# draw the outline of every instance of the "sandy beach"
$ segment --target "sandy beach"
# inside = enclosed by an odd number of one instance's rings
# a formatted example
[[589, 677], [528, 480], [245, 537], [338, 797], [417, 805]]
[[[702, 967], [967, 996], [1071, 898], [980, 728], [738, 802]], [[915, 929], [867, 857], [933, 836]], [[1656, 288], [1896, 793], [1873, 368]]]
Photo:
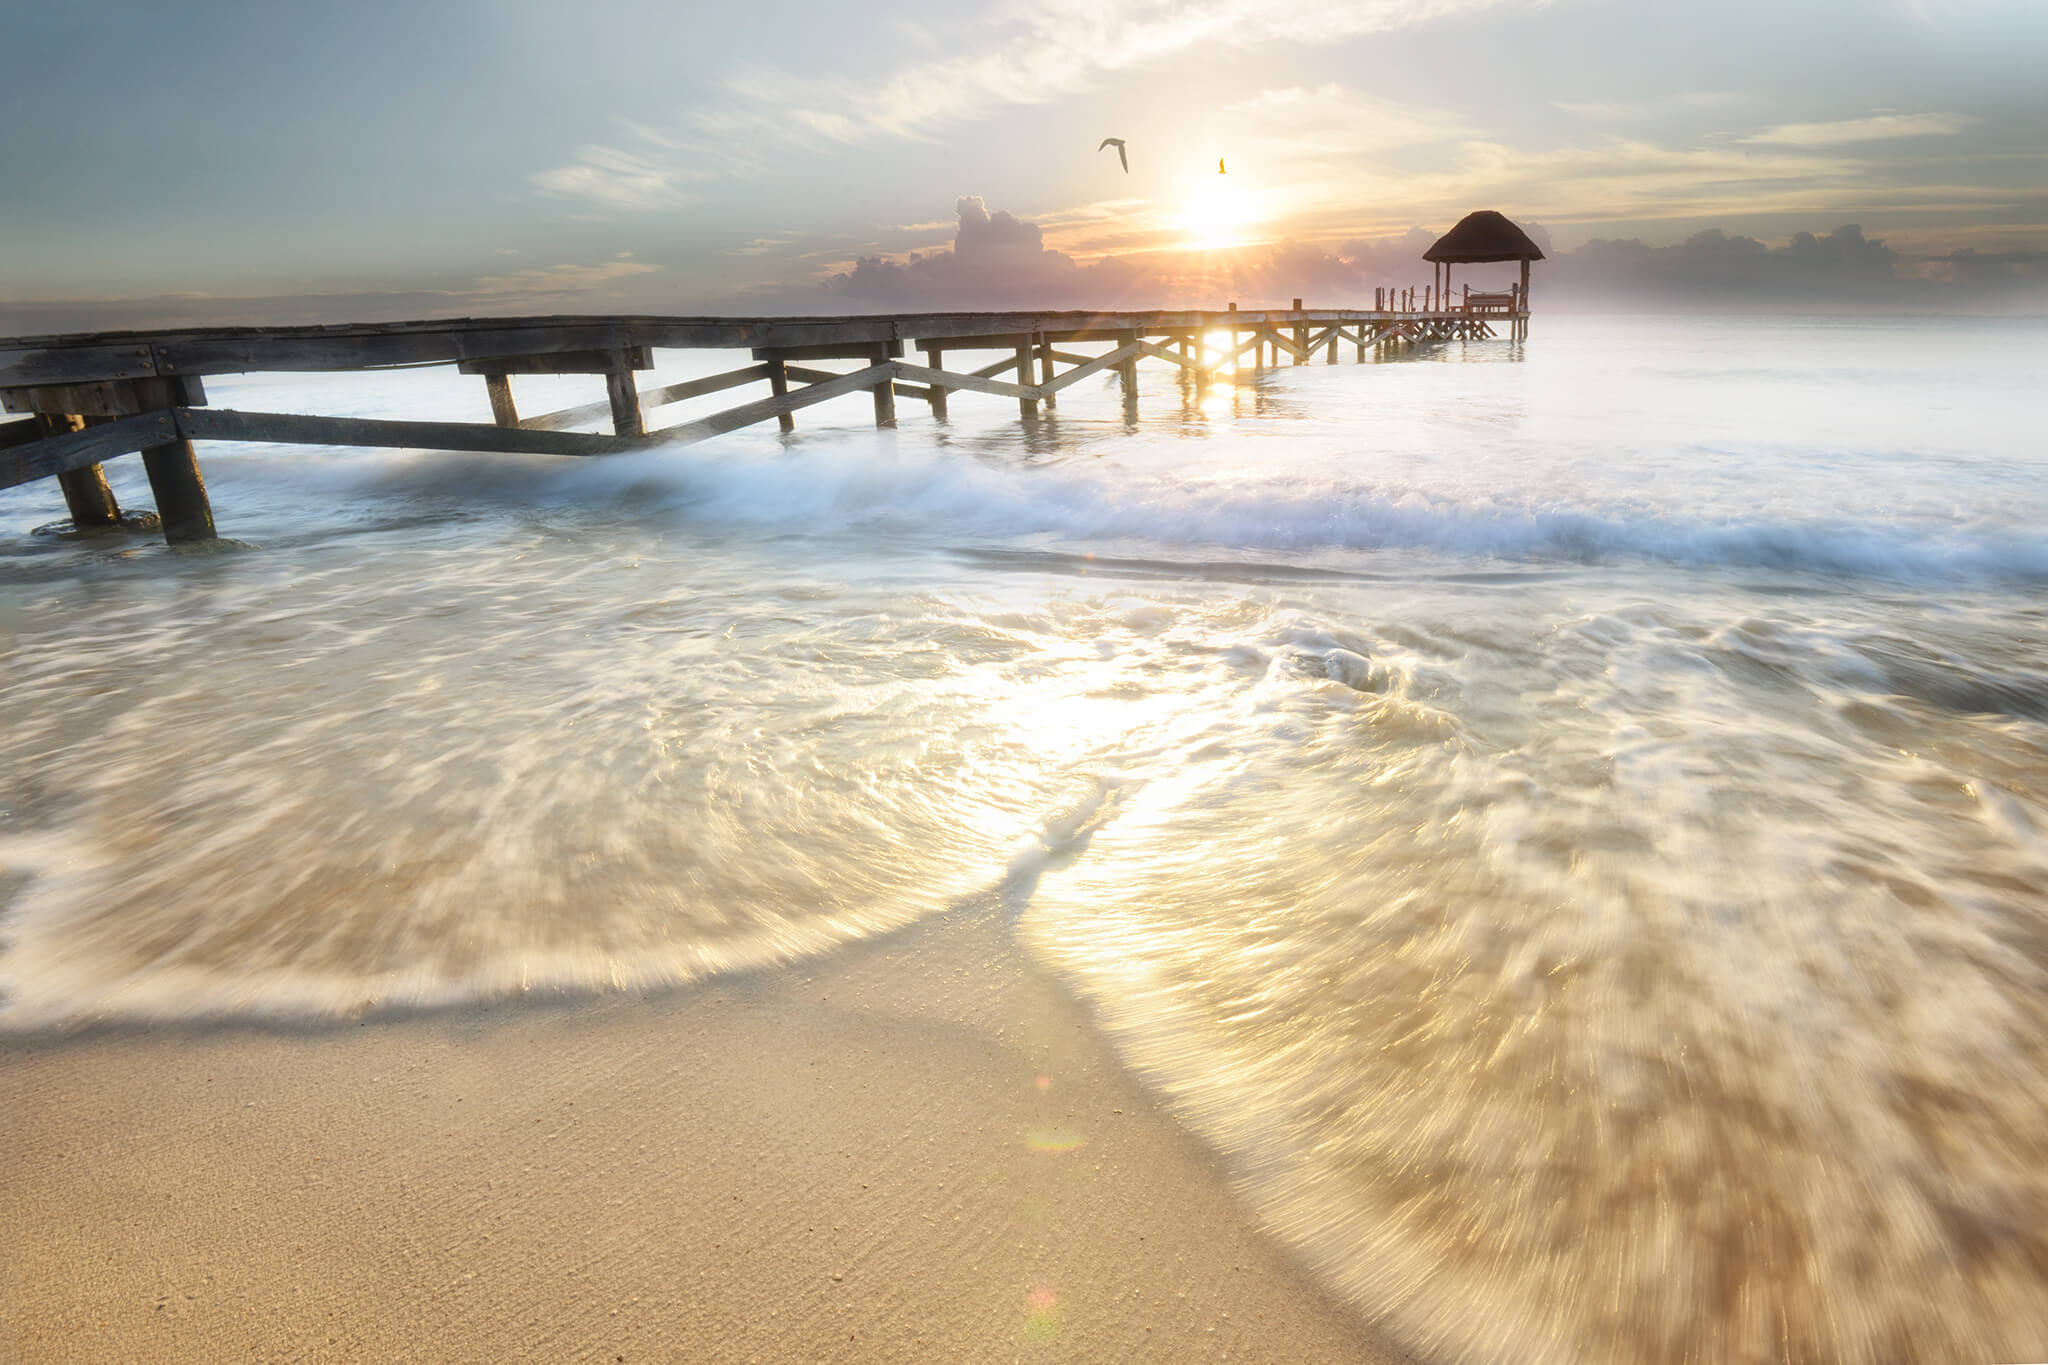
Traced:
[[0, 1356], [8, 1360], [1109, 1360], [1380, 1361], [1406, 1358], [1378, 1342], [1255, 1232], [1214, 1164], [1121, 1070], [1072, 1002], [1023, 962], [995, 912], [968, 910], [836, 957], [663, 994], [553, 1003], [527, 1001], [319, 1028], [135, 1028], [0, 1042], [0, 1219], [11, 1231], [0, 1253]]

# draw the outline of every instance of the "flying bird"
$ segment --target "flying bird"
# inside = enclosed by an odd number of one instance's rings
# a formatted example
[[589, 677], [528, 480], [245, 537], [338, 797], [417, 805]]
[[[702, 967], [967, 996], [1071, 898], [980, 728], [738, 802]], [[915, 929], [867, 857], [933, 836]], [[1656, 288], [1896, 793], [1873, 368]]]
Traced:
[[1227, 172], [1223, 158], [1219, 157], [1218, 170], [1218, 174], [1227, 174]]
[[1098, 147], [1098, 152], [1103, 149], [1112, 146], [1116, 147], [1124, 172], [1128, 174], [1128, 161], [1124, 138], [1109, 137], [1104, 139]]

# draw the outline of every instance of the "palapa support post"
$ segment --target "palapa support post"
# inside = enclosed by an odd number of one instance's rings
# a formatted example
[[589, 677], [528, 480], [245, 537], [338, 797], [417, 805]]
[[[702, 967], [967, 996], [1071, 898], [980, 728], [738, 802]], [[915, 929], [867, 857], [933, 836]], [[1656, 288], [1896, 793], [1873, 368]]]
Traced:
[[[787, 362], [778, 354], [762, 362], [767, 366], [767, 374], [772, 396], [776, 398], [786, 397], [789, 391], [789, 379]], [[794, 433], [795, 425], [793, 413], [785, 411], [777, 413], [778, 430], [784, 434]]]
[[610, 365], [606, 372], [607, 389], [611, 408], [614, 434], [620, 437], [638, 437], [645, 434], [638, 393], [630, 354], [625, 348], [614, 348], [610, 355]]
[[[1020, 387], [1029, 387], [1033, 370], [1033, 348], [1028, 338], [1015, 346], [1015, 367]], [[1028, 397], [1019, 397], [1020, 416], [1026, 419], [1035, 419], [1038, 415], [1038, 405], [1035, 399]]]
[[521, 425], [511, 389], [509, 374], [504, 371], [487, 371], [484, 377], [495, 424], [501, 427], [515, 428]]
[[[940, 421], [948, 421], [947, 388], [935, 382], [929, 386], [929, 400], [931, 412], [934, 419]], [[935, 370], [943, 370], [943, 348], [933, 347], [927, 352], [929, 367]]]
[[[95, 464], [59, 474], [58, 480], [74, 527], [80, 530], [101, 529], [120, 526], [120, 509], [101, 465]], [[35, 417], [40, 434], [45, 437], [58, 436], [82, 430], [87, 420], [76, 414], [37, 413]]]
[[[890, 428], [896, 425], [894, 372], [885, 369], [882, 379], [873, 388], [874, 417], [877, 428]], [[891, 359], [890, 347], [884, 343], [874, 347], [871, 352], [871, 363], [886, 367]]]

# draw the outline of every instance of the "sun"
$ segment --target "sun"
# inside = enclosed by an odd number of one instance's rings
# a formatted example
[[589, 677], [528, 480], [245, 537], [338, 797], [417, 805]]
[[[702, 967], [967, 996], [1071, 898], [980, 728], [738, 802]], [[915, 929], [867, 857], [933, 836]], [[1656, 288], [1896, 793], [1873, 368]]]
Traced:
[[1206, 249], [1224, 248], [1241, 244], [1245, 231], [1256, 219], [1246, 181], [1233, 174], [1206, 174], [1188, 189], [1180, 225], [1191, 246]]

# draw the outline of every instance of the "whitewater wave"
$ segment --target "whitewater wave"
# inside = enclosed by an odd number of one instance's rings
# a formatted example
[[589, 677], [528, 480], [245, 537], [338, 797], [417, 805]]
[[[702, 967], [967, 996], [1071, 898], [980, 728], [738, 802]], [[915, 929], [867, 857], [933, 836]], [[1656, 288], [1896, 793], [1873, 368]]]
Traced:
[[1942, 517], [1870, 511], [1809, 515], [1700, 504], [1693, 488], [1682, 504], [1635, 491], [1626, 496], [1528, 487], [1490, 487], [1475, 477], [1428, 488], [1408, 479], [1310, 475], [1299, 469], [1226, 469], [1211, 461], [1201, 473], [1160, 472], [1103, 460], [1026, 464], [904, 449], [885, 436], [784, 453], [671, 451], [571, 464], [417, 454], [323, 459], [244, 456], [222, 462], [224, 478], [270, 484], [299, 494], [343, 492], [447, 506], [459, 494], [465, 516], [483, 507], [615, 510], [622, 503], [690, 525], [809, 535], [850, 535], [938, 545], [1014, 544], [1021, 538], [1068, 548], [1115, 546], [1300, 555], [1327, 552], [1413, 551], [1531, 565], [1647, 563], [1922, 584], [2036, 585], [2048, 580], [2048, 533], [2000, 512], [1960, 509]]

